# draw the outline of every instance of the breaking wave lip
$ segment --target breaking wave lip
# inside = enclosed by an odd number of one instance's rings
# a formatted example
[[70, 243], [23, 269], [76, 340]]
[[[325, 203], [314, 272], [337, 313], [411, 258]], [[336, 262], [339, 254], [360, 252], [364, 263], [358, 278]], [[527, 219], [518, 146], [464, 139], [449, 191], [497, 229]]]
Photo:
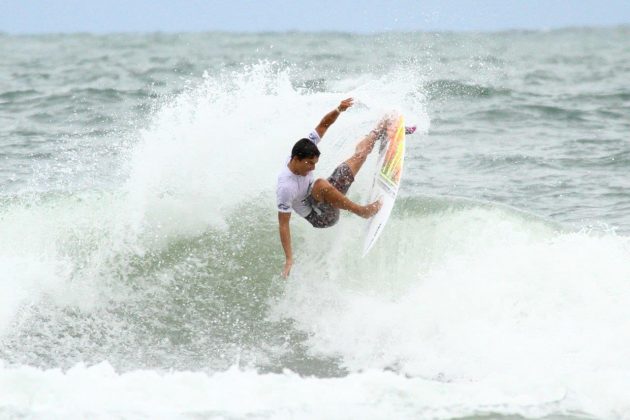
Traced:
[[[203, 81], [173, 98], [166, 98], [145, 128], [139, 130], [133, 146], [121, 151], [126, 181], [115, 189], [99, 191], [26, 192], [15, 199], [7, 198], [0, 222], [0, 230], [7, 241], [0, 249], [0, 264], [13, 275], [6, 279], [2, 320], [2, 357], [10, 363], [68, 367], [82, 360], [91, 363], [110, 356], [116, 368], [171, 366], [203, 366], [204, 348], [210, 352], [211, 365], [221, 370], [239, 358], [264, 369], [277, 369], [280, 364], [312, 364], [301, 371], [338, 373], [333, 363], [314, 361], [299, 348], [292, 348], [290, 357], [283, 357], [282, 345], [300, 343], [303, 335], [281, 322], [270, 325], [259, 319], [266, 309], [265, 299], [278, 293], [276, 226], [271, 215], [264, 210], [273, 204], [271, 189], [292, 138], [303, 135], [304, 127], [311, 127], [340, 95], [295, 87], [287, 69], [276, 63], [260, 63], [242, 70], [204, 76]], [[395, 74], [384, 80], [350, 81], [352, 90], [364, 93], [372, 108], [364, 107], [349, 115], [339, 137], [354, 137], [368, 129], [382, 108], [387, 108], [397, 95], [390, 90], [398, 78]], [[348, 149], [353, 146], [333, 141], [321, 148], [334, 156], [337, 147]], [[300, 118], [278, 119], [278, 111], [291, 107]], [[234, 158], [234, 144], [247, 151]], [[407, 106], [417, 107], [421, 116], [422, 105], [410, 100]], [[260, 138], [290, 140], [264, 142]], [[193, 316], [195, 322], [186, 322], [186, 316]], [[399, 87], [410, 88], [400, 80]]]

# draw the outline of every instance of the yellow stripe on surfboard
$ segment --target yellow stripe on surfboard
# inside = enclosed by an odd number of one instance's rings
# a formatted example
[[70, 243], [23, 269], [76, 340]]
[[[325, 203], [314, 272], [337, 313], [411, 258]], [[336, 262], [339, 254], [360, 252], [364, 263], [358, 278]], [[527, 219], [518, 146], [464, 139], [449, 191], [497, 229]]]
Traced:
[[404, 117], [400, 116], [397, 122], [394, 135], [390, 139], [385, 159], [380, 171], [380, 178], [392, 187], [395, 187], [399, 185], [404, 153], [404, 144], [405, 138]]

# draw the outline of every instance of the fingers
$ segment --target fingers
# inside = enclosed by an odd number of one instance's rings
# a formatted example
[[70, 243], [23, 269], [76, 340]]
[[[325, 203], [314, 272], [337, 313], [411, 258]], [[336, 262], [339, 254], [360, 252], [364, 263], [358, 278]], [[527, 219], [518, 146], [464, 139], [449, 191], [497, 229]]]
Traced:
[[339, 108], [343, 111], [347, 110], [349, 107], [353, 106], [354, 102], [354, 100], [351, 96], [350, 98], [345, 99], [340, 102]]
[[281, 274], [284, 279], [287, 279], [290, 273], [292, 265], [292, 262], [286, 262], [283, 269], [282, 274]]
[[376, 214], [382, 208], [383, 204], [383, 203], [382, 199], [378, 198], [380, 199], [373, 203], [375, 210], [374, 214]]
[[383, 204], [383, 202], [381, 198], [378, 199], [378, 200], [371, 204], [373, 207], [374, 211], [372, 215], [375, 215], [382, 208]]

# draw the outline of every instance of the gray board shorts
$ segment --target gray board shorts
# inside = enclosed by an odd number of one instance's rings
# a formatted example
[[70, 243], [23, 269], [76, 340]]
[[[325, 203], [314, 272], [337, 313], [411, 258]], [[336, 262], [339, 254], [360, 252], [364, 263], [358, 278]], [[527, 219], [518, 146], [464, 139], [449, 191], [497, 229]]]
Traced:
[[[339, 219], [340, 211], [329, 204], [316, 201], [309, 192], [307, 199], [314, 210], [309, 215], [305, 217], [315, 228], [323, 228], [330, 227], [336, 224]], [[347, 164], [343, 162], [332, 173], [328, 180], [335, 188], [345, 195], [350, 187], [354, 180], [354, 176], [351, 170]]]

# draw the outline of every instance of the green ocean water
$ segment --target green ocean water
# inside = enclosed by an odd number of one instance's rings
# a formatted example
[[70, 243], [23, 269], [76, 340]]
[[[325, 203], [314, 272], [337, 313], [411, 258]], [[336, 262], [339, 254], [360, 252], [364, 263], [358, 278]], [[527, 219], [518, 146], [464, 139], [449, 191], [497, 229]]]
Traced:
[[[0, 278], [0, 399], [0, 417], [21, 418], [627, 418], [629, 381], [630, 211], [630, 27], [484, 33], [393, 33], [369, 35], [333, 33], [45, 35], [29, 36], [0, 35]], [[326, 176], [385, 111], [398, 108], [419, 129], [409, 137], [405, 173], [399, 200], [384, 235], [367, 259], [360, 258], [364, 222], [347, 214], [336, 228], [316, 231], [295, 216], [291, 222], [297, 263], [288, 282], [279, 277], [283, 256], [278, 237], [274, 200], [275, 179], [293, 142], [311, 130], [321, 117], [349, 95], [357, 104], [333, 125], [323, 143], [318, 176]], [[350, 192], [351, 198], [364, 202], [369, 188], [369, 169], [365, 169]]]

